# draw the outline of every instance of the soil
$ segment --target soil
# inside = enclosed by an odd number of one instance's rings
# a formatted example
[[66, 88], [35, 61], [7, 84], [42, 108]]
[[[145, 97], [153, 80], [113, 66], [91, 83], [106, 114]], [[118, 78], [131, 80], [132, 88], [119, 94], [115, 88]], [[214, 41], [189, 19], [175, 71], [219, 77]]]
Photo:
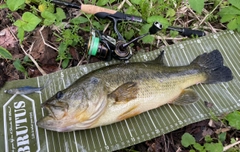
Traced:
[[[190, 152], [188, 151], [192, 148], [186, 148], [182, 146], [181, 142], [181, 138], [184, 133], [189, 133], [195, 138], [196, 142], [202, 145], [207, 142], [203, 138], [208, 135], [212, 138], [214, 139], [218, 139], [218, 134], [226, 132], [226, 139], [221, 143], [225, 146], [227, 145], [231, 142], [231, 138], [237, 139], [240, 135], [240, 131], [231, 128], [227, 126], [226, 126], [220, 122], [216, 122], [208, 119], [209, 120], [205, 120], [198, 122], [194, 123], [174, 131], [147, 141], [138, 144], [127, 148], [126, 149], [115, 151], [118, 152], [127, 152], [133, 150], [141, 152]], [[232, 151], [237, 151], [240, 147], [238, 146]]]

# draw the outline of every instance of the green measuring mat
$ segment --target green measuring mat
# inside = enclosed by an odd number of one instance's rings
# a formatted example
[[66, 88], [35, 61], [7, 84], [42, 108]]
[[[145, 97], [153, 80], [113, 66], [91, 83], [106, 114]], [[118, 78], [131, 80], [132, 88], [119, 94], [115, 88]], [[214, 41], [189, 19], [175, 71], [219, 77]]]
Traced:
[[[145, 141], [180, 128], [189, 124], [209, 118], [210, 118], [210, 111], [218, 115], [234, 111], [240, 108], [240, 34], [232, 31], [225, 31], [216, 34], [212, 34], [204, 37], [188, 40], [181, 43], [164, 47], [164, 48], [146, 53], [140, 53], [133, 56], [131, 62], [145, 61], [152, 60], [158, 56], [161, 50], [165, 50], [165, 55], [164, 62], [169, 66], [174, 66], [187, 65], [200, 54], [217, 49], [222, 53], [224, 60], [224, 64], [231, 69], [234, 77], [233, 81], [223, 83], [204, 85], [200, 84], [191, 87], [197, 92], [200, 97], [199, 101], [191, 105], [184, 106], [168, 105], [168, 104], [126, 120], [110, 125], [87, 130], [60, 133], [52, 131], [45, 130], [36, 126], [36, 121], [47, 113], [41, 108], [41, 104], [57, 92], [67, 87], [83, 75], [91, 71], [110, 64], [113, 64], [120, 61], [101, 62], [79, 66], [60, 71], [44, 76], [23, 80], [8, 82], [4, 87], [0, 89], [0, 110], [1, 114], [0, 119], [0, 147], [6, 151], [28, 151], [65, 152], [69, 151], [80, 152], [103, 152], [116, 150]], [[49, 79], [51, 83], [39, 93], [35, 93], [27, 95], [11, 95], [3, 93], [5, 89], [27, 86], [27, 85], [37, 87], [43, 86]], [[204, 103], [206, 101], [213, 104], [213, 108], [208, 108]]]

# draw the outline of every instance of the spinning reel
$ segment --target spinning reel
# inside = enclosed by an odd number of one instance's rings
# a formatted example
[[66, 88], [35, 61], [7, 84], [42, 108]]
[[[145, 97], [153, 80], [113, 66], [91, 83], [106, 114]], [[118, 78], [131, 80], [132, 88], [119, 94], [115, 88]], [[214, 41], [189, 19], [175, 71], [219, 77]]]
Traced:
[[132, 52], [130, 47], [128, 46], [131, 44], [146, 36], [150, 34], [154, 34], [158, 32], [158, 31], [162, 29], [162, 25], [158, 22], [155, 22], [149, 30], [149, 32], [141, 36], [135, 38], [128, 42], [126, 42], [122, 36], [118, 31], [119, 30], [115, 29], [116, 34], [117, 32], [118, 38], [117, 40], [107, 35], [102, 34], [101, 32], [95, 29], [92, 29], [91, 32], [91, 36], [88, 43], [88, 47], [87, 51], [88, 55], [93, 56], [95, 56], [103, 60], [109, 61], [113, 58], [119, 60], [129, 60], [132, 56]]
[[[113, 10], [93, 5], [87, 4], [82, 4], [78, 5], [76, 4], [63, 1], [56, 0], [52, 0], [50, 1], [58, 5], [63, 5], [65, 6], [74, 8], [79, 9], [84, 12], [89, 14], [93, 14], [97, 17], [103, 19], [107, 18], [112, 20], [115, 33], [117, 34], [117, 39], [115, 39], [107, 35], [102, 34], [101, 32], [96, 29], [92, 29], [91, 32], [91, 36], [89, 40], [87, 50], [87, 54], [90, 56], [95, 56], [103, 60], [109, 61], [113, 58], [126, 61], [130, 59], [132, 56], [132, 52], [130, 47], [128, 47], [129, 45], [150, 34], [155, 34], [160, 30], [162, 29], [162, 25], [158, 22], [152, 23], [154, 24], [150, 27], [149, 32], [141, 36], [135, 38], [128, 42], [127, 42], [119, 32], [117, 28], [117, 26], [118, 22], [123, 21], [130, 21], [137, 22], [141, 23], [144, 22], [142, 18]], [[179, 32], [180, 35], [189, 37], [196, 36], [200, 37], [205, 35], [206, 34], [202, 31], [189, 29], [190, 28], [173, 27], [169, 26], [166, 30], [173, 30]]]

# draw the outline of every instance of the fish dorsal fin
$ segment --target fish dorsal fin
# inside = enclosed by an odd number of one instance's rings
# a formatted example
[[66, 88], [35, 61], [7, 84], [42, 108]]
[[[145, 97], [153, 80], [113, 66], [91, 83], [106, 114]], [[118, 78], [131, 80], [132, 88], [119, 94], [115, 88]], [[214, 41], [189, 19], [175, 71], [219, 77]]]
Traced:
[[108, 95], [109, 98], [113, 98], [114, 99], [116, 103], [120, 103], [122, 102], [124, 103], [136, 98], [137, 96], [138, 90], [139, 90], [138, 86], [136, 82], [128, 82], [126, 83], [125, 83], [120, 86]]
[[161, 51], [157, 58], [151, 61], [147, 61], [150, 63], [158, 63], [160, 65], [165, 66], [164, 61], [163, 63], [164, 55], [164, 51], [165, 50]]
[[184, 89], [181, 93], [178, 98], [175, 99], [172, 103], [172, 104], [179, 105], [184, 105], [193, 103], [197, 101], [198, 101], [199, 97], [195, 91], [191, 89]]

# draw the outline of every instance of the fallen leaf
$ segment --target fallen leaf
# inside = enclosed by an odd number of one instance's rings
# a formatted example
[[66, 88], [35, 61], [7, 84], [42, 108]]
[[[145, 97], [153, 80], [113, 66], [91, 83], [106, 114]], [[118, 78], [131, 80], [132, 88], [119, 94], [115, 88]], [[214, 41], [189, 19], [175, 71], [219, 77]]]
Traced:
[[44, 65], [48, 65], [57, 64], [56, 60], [55, 62], [57, 56], [57, 52], [53, 49], [44, 44], [44, 42], [48, 42], [50, 30], [49, 28], [44, 28], [42, 31], [43, 38], [42, 40], [39, 30], [37, 31], [33, 37], [33, 40], [34, 44], [31, 52], [30, 53], [34, 59], [38, 61], [40, 63]]
[[13, 26], [12, 26], [8, 28], [6, 28], [0, 31], [0, 46], [1, 46], [6, 49], [10, 52], [12, 53], [10, 54], [14, 54], [14, 50], [17, 49], [18, 49], [18, 41], [14, 38], [13, 34], [15, 35], [17, 32], [17, 27]]
[[210, 118], [208, 125], [210, 127], [215, 128], [216, 126], [213, 120], [211, 119]]
[[[58, 65], [44, 65], [41, 67], [47, 74], [51, 73], [61, 70]], [[28, 68], [28, 75], [29, 77], [33, 77], [42, 76], [42, 73], [35, 67], [32, 67]]]
[[207, 135], [212, 135], [214, 133], [212, 129], [206, 128], [205, 128], [202, 133], [202, 136], [205, 137]]
[[222, 133], [227, 132], [232, 129], [228, 128], [220, 128], [216, 130], [215, 133], [218, 134]]

